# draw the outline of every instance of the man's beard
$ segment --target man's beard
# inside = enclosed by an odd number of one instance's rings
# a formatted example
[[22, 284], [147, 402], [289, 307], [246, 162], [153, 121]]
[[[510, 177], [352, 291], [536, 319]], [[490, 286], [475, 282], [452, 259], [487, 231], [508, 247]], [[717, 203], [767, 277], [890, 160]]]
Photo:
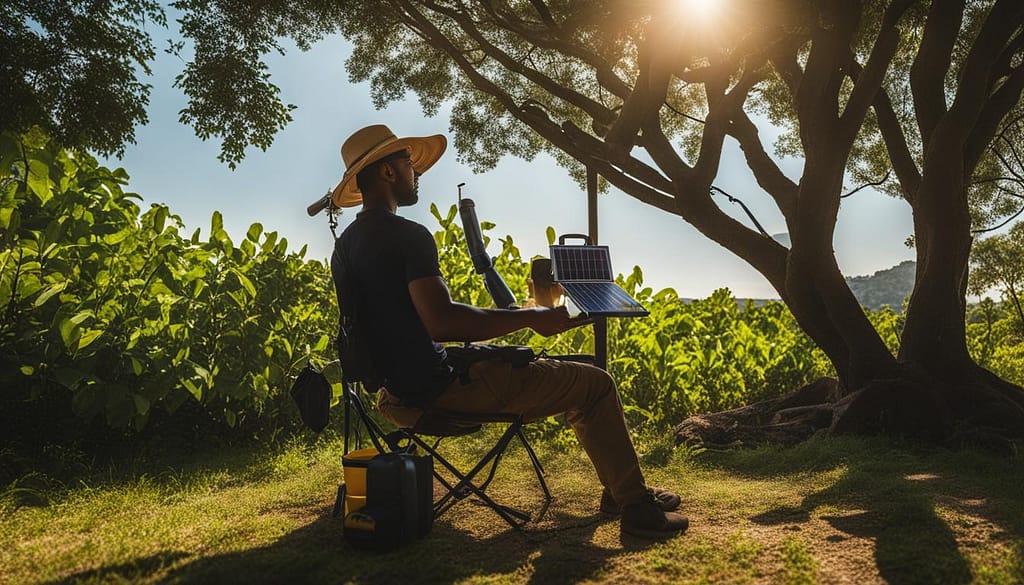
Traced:
[[418, 202], [418, 184], [413, 187], [413, 189], [396, 200], [397, 206], [401, 207], [406, 206], [412, 206]]

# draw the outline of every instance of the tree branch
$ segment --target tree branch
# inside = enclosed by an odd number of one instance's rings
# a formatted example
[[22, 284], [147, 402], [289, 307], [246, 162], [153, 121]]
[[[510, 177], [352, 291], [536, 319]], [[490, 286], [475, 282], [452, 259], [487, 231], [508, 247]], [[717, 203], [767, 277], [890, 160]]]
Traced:
[[[956, 96], [950, 109], [950, 113], [954, 119], [950, 122], [965, 134], [974, 128], [990, 96], [990, 89], [993, 85], [991, 78], [992, 72], [1011, 36], [1024, 22], [1024, 4], [1017, 0], [997, 0], [986, 18], [982, 27], [966, 58]], [[988, 119], [989, 139], [999, 119], [993, 124]], [[983, 146], [970, 153], [978, 157]]]
[[605, 59], [596, 53], [572, 42], [567, 42], [562, 38], [560, 29], [549, 31], [537, 31], [526, 28], [520, 21], [513, 22], [495, 12], [490, 2], [482, 2], [480, 6], [501, 26], [516, 34], [521, 36], [535, 46], [545, 49], [552, 50], [577, 59], [593, 68], [598, 82], [603, 87], [624, 101], [631, 94], [631, 87], [619, 77]]
[[752, 171], [759, 186], [763, 189], [775, 200], [776, 204], [784, 216], [788, 217], [794, 212], [798, 190], [798, 185], [788, 178], [766, 151], [759, 137], [758, 130], [756, 126], [742, 109], [736, 109], [733, 113], [729, 132], [738, 142], [743, 152], [748, 166]]
[[611, 124], [615, 117], [614, 113], [603, 105], [580, 93], [572, 90], [534, 69], [526, 66], [495, 45], [490, 43], [465, 13], [444, 7], [434, 2], [428, 2], [429, 7], [436, 12], [447, 16], [459, 24], [460, 28], [476, 41], [481, 50], [488, 56], [494, 59], [509, 71], [516, 73], [541, 87], [545, 91], [553, 96], [579, 108], [601, 125]]
[[598, 159], [612, 163], [623, 169], [623, 171], [653, 188], [666, 193], [675, 194], [675, 189], [672, 182], [655, 169], [629, 155], [622, 155], [614, 157], [607, 157], [608, 151], [603, 142], [579, 128], [570, 121], [566, 121], [561, 124], [560, 129], [571, 140], [594, 159]]
[[910, 84], [919, 131], [923, 144], [928, 145], [933, 130], [946, 111], [945, 86], [945, 78], [950, 65], [952, 52], [962, 21], [964, 5], [964, 0], [948, 0], [932, 2], [926, 22], [921, 44], [910, 70]]
[[1018, 104], [1024, 88], [1024, 66], [1018, 66], [1009, 76], [985, 104], [974, 127], [968, 136], [964, 151], [965, 172], [971, 172], [977, 165], [985, 149], [991, 142], [999, 124], [1012, 108]]
[[664, 171], [673, 181], [678, 182], [686, 181], [693, 171], [679, 155], [665, 134], [658, 120], [652, 117], [645, 122], [641, 139], [641, 143], [656, 165]]
[[894, 0], [885, 10], [881, 27], [866, 64], [857, 75], [855, 79], [851, 76], [854, 83], [854, 87], [840, 118], [843, 133], [852, 141], [862, 124], [866, 113], [879, 89], [898, 47], [899, 37], [898, 23], [913, 0]]
[[[601, 154], [603, 150], [600, 141], [580, 130], [573, 136], [565, 132], [562, 127], [552, 121], [542, 109], [528, 103], [520, 107], [509, 95], [474, 68], [460, 49], [456, 46], [427, 18], [413, 6], [409, 0], [396, 0], [408, 19], [409, 23], [427, 37], [430, 44], [448, 55], [476, 88], [498, 100], [509, 114], [528, 126], [559, 149], [586, 165], [592, 166], [608, 179], [635, 198], [669, 213], [678, 214], [673, 198], [664, 194], [673, 192], [672, 183], [639, 161], [628, 156], [621, 164], [630, 171], [630, 176], [612, 166]], [[642, 176], [661, 186], [664, 193], [634, 178], [636, 176]]]
[[530, 4], [534, 6], [543, 23], [552, 29], [557, 29], [557, 26], [548, 8], [542, 0], [530, 0]]
[[1019, 210], [1008, 217], [1000, 223], [994, 226], [971, 230], [971, 234], [978, 234], [997, 230], [1005, 226], [1022, 214], [1024, 211], [1024, 205]]
[[[892, 167], [901, 186], [901, 191], [905, 200], [913, 204], [921, 183], [921, 173], [909, 148], [906, 136], [893, 107], [887, 91], [883, 88], [879, 88], [872, 103], [882, 138], [889, 156]], [[851, 51], [849, 72], [853, 75], [859, 75], [860, 68]]]
[[872, 187], [879, 186], [885, 183], [889, 178], [891, 174], [891, 170], [886, 172], [886, 173], [880, 180], [863, 184], [848, 192], [840, 196], [841, 199], [849, 197], [858, 192], [868, 187]]
[[639, 47], [639, 72], [636, 83], [619, 113], [619, 117], [611, 126], [605, 138], [608, 148], [628, 154], [636, 142], [637, 135], [644, 122], [652, 113], [656, 113], [665, 101], [671, 77], [671, 67], [668, 66], [669, 56], [663, 54], [665, 48], [661, 46], [668, 43], [662, 37], [659, 25], [653, 24], [648, 26], [648, 36]]
[[821, 3], [820, 13], [811, 33], [811, 45], [803, 75], [795, 96], [795, 106], [800, 125], [801, 140], [809, 156], [826, 149], [822, 141], [827, 138], [830, 145], [835, 142], [834, 123], [838, 118], [837, 105], [843, 77], [838, 65], [844, 62], [855, 31], [860, 9], [859, 3], [842, 0]]

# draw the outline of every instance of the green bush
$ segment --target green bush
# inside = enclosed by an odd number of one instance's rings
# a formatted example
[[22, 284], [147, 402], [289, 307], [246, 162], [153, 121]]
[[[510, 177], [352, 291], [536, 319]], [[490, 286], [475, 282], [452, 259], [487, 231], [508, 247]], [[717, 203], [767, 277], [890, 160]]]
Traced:
[[156, 412], [173, 413], [186, 404], [226, 428], [253, 429], [293, 418], [285, 389], [310, 352], [325, 352], [337, 319], [332, 286], [325, 265], [303, 259], [305, 251], [289, 252], [287, 241], [253, 223], [237, 247], [224, 229], [221, 214], [214, 211], [208, 238], [202, 240], [198, 229], [189, 238], [181, 235], [182, 221], [161, 204], [141, 210], [138, 195], [122, 190], [129, 178], [123, 169], [108, 170], [86, 153], [55, 149], [42, 134], [21, 137], [3, 135], [0, 139], [0, 167], [4, 170], [0, 208], [0, 374], [5, 409], [30, 408], [32, 403], [66, 396], [77, 415], [87, 420], [101, 415], [112, 429], [142, 429]]

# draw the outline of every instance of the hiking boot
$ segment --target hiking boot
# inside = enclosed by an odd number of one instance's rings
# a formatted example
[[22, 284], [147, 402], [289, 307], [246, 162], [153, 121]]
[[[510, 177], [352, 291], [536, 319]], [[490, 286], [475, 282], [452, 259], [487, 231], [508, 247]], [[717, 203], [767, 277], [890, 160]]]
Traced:
[[[647, 492], [654, 497], [661, 510], [670, 512], [675, 510], [680, 506], [681, 498], [672, 492], [667, 490], [651, 486], [646, 486]], [[614, 499], [609, 490], [605, 488], [602, 494], [599, 508], [602, 513], [614, 515], [618, 515], [621, 511], [621, 507]]]
[[656, 540], [665, 539], [686, 531], [688, 527], [688, 518], [676, 512], [664, 511], [655, 496], [649, 494], [641, 502], [623, 506], [620, 522], [620, 529], [622, 533], [638, 537]]

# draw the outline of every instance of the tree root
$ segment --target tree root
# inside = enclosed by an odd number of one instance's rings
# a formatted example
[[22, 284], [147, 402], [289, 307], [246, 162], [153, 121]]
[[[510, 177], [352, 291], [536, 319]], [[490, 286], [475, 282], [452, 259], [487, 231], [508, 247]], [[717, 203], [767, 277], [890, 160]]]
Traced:
[[767, 444], [796, 444], [817, 433], [861, 435], [887, 434], [912, 438], [953, 447], [976, 446], [1008, 455], [1016, 455], [1019, 449], [1013, 438], [1024, 437], [1024, 409], [1019, 402], [1024, 396], [1020, 388], [992, 376], [998, 384], [986, 377], [965, 383], [947, 384], [925, 379], [908, 371], [902, 378], [875, 380], [852, 392], [846, 394], [836, 378], [822, 378], [785, 396], [726, 411], [695, 416], [686, 419], [675, 430], [675, 442], [716, 448]]

